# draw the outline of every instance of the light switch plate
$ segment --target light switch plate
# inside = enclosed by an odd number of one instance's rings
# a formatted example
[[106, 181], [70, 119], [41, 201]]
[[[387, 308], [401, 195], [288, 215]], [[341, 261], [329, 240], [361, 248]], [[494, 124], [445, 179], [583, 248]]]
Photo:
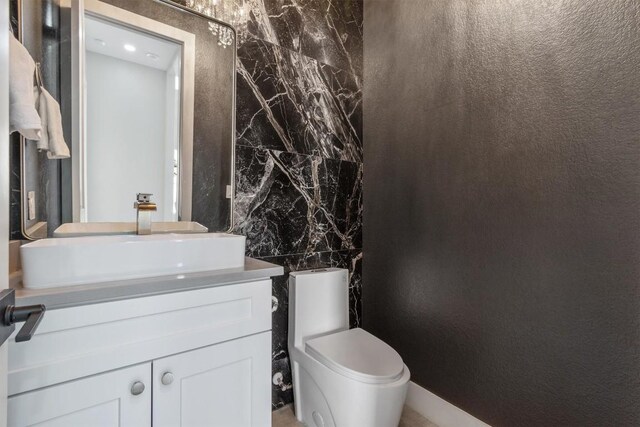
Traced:
[[29, 191], [28, 194], [28, 220], [35, 220], [36, 218], [36, 208], [35, 191]]

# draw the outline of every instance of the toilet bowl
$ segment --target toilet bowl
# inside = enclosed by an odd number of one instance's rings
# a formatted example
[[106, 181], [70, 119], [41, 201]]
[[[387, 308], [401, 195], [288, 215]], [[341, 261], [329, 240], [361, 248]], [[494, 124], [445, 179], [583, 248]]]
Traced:
[[319, 270], [292, 272], [289, 279], [289, 333], [288, 346], [292, 368], [294, 392], [294, 406], [297, 419], [309, 427], [396, 427], [400, 419], [407, 391], [410, 373], [400, 356], [393, 348], [363, 329], [357, 328], [349, 330], [348, 287], [348, 270], [332, 268]]

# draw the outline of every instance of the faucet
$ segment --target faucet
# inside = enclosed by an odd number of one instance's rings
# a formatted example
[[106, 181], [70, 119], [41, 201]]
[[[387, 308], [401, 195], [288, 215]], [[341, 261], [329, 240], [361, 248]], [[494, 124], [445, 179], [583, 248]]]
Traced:
[[134, 203], [134, 208], [137, 212], [136, 231], [137, 235], [147, 235], [151, 234], [151, 213], [157, 211], [157, 204], [151, 201], [152, 194], [146, 193], [137, 193], [137, 199]]

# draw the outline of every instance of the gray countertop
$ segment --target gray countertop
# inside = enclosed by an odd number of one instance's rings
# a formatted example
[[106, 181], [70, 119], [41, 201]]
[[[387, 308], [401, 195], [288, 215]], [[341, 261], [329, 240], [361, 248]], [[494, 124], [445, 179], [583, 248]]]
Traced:
[[247, 257], [244, 267], [203, 272], [108, 282], [86, 285], [39, 289], [25, 289], [19, 284], [14, 287], [16, 291], [16, 304], [20, 306], [36, 304], [44, 304], [48, 310], [127, 299], [225, 285], [233, 283], [251, 281], [284, 275], [284, 267]]

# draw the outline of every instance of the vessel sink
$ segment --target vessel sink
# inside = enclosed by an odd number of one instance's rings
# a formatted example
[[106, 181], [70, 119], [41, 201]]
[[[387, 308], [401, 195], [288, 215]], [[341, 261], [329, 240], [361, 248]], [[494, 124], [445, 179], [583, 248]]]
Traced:
[[221, 233], [206, 233], [202, 234], [163, 234], [140, 236], [136, 235], [75, 237], [62, 239], [56, 238], [43, 239], [21, 246], [21, 254], [23, 278], [23, 288], [36, 289], [105, 282], [243, 267], [245, 252], [245, 237], [236, 235]]
[[[63, 224], [54, 231], [53, 237], [71, 237], [90, 236], [136, 234], [136, 222], [85, 222], [83, 223], [67, 223]], [[153, 222], [151, 226], [152, 234], [171, 233], [205, 233], [209, 230], [204, 226], [196, 222], [188, 221], [176, 221], [172, 222]]]

